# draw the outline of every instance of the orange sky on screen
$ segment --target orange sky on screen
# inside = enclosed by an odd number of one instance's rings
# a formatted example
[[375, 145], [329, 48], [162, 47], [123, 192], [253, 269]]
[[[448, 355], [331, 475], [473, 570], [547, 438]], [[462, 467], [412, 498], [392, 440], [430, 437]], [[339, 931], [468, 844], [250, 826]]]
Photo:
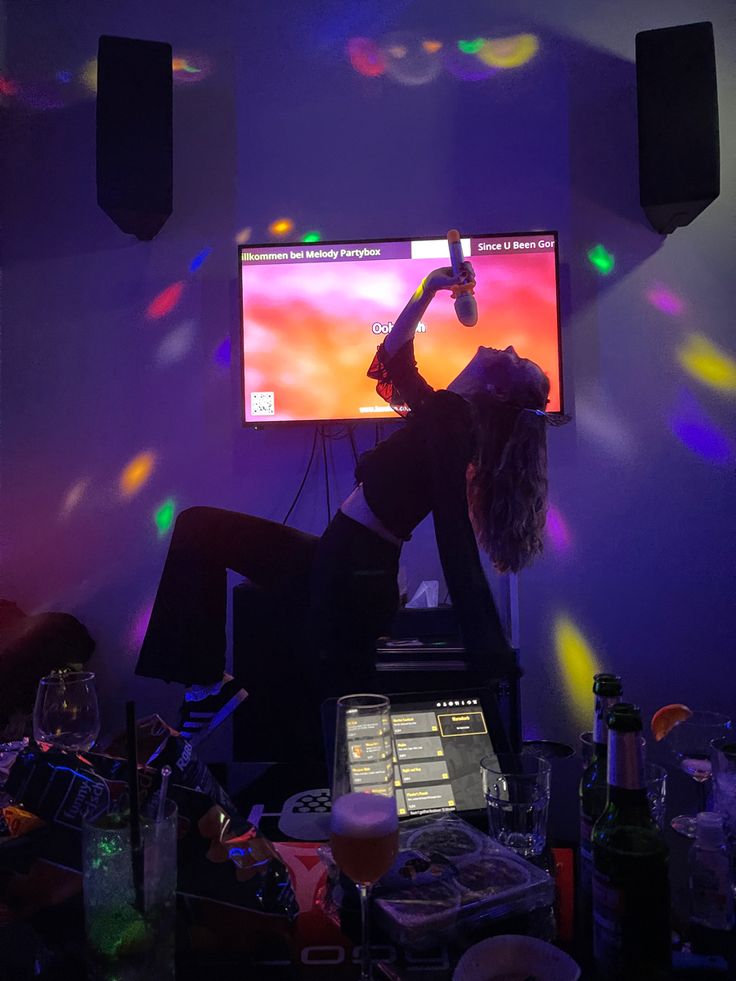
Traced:
[[[373, 332], [372, 325], [392, 323], [424, 275], [440, 263], [433, 260], [322, 263], [315, 267], [304, 264], [245, 266], [243, 270], [246, 420], [378, 418], [395, 415], [386, 405], [385, 412], [359, 413], [360, 406], [384, 406], [366, 372], [376, 348], [386, 334]], [[520, 355], [538, 362], [551, 379], [549, 411], [560, 409], [554, 256], [545, 252], [520, 255], [473, 257], [479, 318], [476, 328], [462, 327], [456, 318], [450, 293], [439, 293], [424, 316], [425, 332], [416, 334], [415, 351], [420, 372], [435, 389], [445, 387], [470, 360], [480, 345], [502, 348], [512, 343]], [[274, 392], [274, 416], [250, 416], [250, 392]]]

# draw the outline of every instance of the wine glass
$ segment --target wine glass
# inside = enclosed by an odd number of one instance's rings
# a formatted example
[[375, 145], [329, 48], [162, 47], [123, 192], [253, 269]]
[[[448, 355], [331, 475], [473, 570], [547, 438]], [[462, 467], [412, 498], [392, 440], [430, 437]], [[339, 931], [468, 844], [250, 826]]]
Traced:
[[388, 698], [382, 695], [358, 694], [345, 696], [337, 700], [337, 715], [330, 832], [330, 844], [333, 857], [340, 870], [357, 885], [360, 897], [361, 915], [361, 981], [372, 979], [368, 909], [370, 888], [391, 866], [398, 851], [398, 818], [395, 799], [393, 760]]
[[52, 672], [40, 680], [33, 712], [33, 729], [36, 742], [44, 749], [52, 747], [73, 752], [86, 751], [91, 749], [100, 732], [100, 717], [93, 672], [86, 671], [72, 672]]
[[[732, 726], [730, 718], [725, 714], [709, 711], [694, 711], [688, 718], [676, 724], [666, 738], [669, 750], [681, 769], [697, 783], [699, 790], [698, 812], [708, 810], [708, 800], [712, 777], [711, 742], [730, 733]], [[695, 838], [696, 818], [694, 814], [679, 814], [669, 822], [675, 831], [689, 838]]]

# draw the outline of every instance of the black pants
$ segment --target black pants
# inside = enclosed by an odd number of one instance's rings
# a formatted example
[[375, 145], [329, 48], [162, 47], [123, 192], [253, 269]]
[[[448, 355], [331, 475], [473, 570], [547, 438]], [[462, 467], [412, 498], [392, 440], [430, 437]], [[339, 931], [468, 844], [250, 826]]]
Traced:
[[[189, 685], [213, 683], [221, 678], [225, 667], [227, 591], [227, 569], [238, 572], [260, 587], [283, 596], [283, 616], [303, 617], [305, 668], [311, 678], [319, 678], [319, 697], [369, 688], [374, 670], [374, 640], [387, 629], [398, 606], [397, 572], [400, 549], [339, 512], [320, 538], [259, 517], [208, 507], [194, 507], [181, 512], [176, 521], [152, 613], [136, 667], [136, 674]], [[275, 681], [278, 677], [279, 665], [273, 665]]]

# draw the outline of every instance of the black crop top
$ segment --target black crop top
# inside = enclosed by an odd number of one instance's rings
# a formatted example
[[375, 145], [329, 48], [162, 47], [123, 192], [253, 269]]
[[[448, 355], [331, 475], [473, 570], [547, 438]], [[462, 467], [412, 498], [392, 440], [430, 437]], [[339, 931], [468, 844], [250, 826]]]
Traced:
[[434, 391], [417, 370], [412, 341], [407, 343], [390, 359], [381, 343], [367, 375], [377, 380], [377, 392], [402, 415], [406, 415], [408, 424], [359, 458], [355, 474], [370, 509], [390, 532], [407, 541], [416, 525], [431, 512], [443, 571], [472, 667], [477, 669], [479, 683], [515, 670], [513, 654], [503, 632], [496, 607], [481, 562], [468, 511], [465, 473], [475, 451], [471, 406], [459, 395], [445, 390]]

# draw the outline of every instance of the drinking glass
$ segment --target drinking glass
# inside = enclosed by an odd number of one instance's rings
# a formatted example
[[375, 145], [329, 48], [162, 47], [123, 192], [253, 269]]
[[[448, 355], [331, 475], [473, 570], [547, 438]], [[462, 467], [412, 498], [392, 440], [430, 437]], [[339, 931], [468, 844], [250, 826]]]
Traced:
[[86, 751], [91, 749], [100, 732], [100, 717], [93, 671], [51, 673], [40, 680], [33, 713], [33, 729], [36, 742], [44, 748], [52, 747], [73, 752]]
[[524, 857], [537, 856], [543, 852], [546, 842], [547, 824], [550, 794], [551, 767], [549, 761], [539, 756], [524, 753], [520, 754], [501, 754], [483, 757], [480, 763], [484, 793], [486, 801], [490, 836]]
[[732, 734], [715, 739], [712, 744], [713, 755], [712, 759], [713, 767], [714, 794], [716, 810], [723, 814], [725, 827], [730, 840], [736, 842], [736, 734]]
[[333, 857], [340, 870], [357, 885], [360, 897], [361, 915], [361, 981], [372, 979], [369, 924], [369, 894], [371, 886], [390, 868], [398, 851], [398, 818], [395, 799], [393, 759], [388, 697], [382, 695], [356, 694], [338, 698], [330, 834], [330, 844]]
[[698, 805], [695, 813], [678, 815], [671, 820], [671, 827], [677, 832], [689, 838], [695, 838], [696, 813], [709, 809], [709, 792], [711, 788], [712, 768], [712, 741], [730, 734], [732, 726], [731, 720], [725, 714], [709, 711], [694, 711], [691, 716], [675, 725], [665, 738], [669, 751], [681, 769], [697, 783], [699, 794]]
[[160, 821], [146, 816], [141, 819], [138, 873], [134, 871], [129, 814], [109, 812], [82, 826], [82, 867], [86, 938], [94, 975], [109, 981], [139, 981], [144, 978], [154, 978], [158, 981], [173, 981], [177, 871], [177, 809], [174, 801], [166, 800]]

